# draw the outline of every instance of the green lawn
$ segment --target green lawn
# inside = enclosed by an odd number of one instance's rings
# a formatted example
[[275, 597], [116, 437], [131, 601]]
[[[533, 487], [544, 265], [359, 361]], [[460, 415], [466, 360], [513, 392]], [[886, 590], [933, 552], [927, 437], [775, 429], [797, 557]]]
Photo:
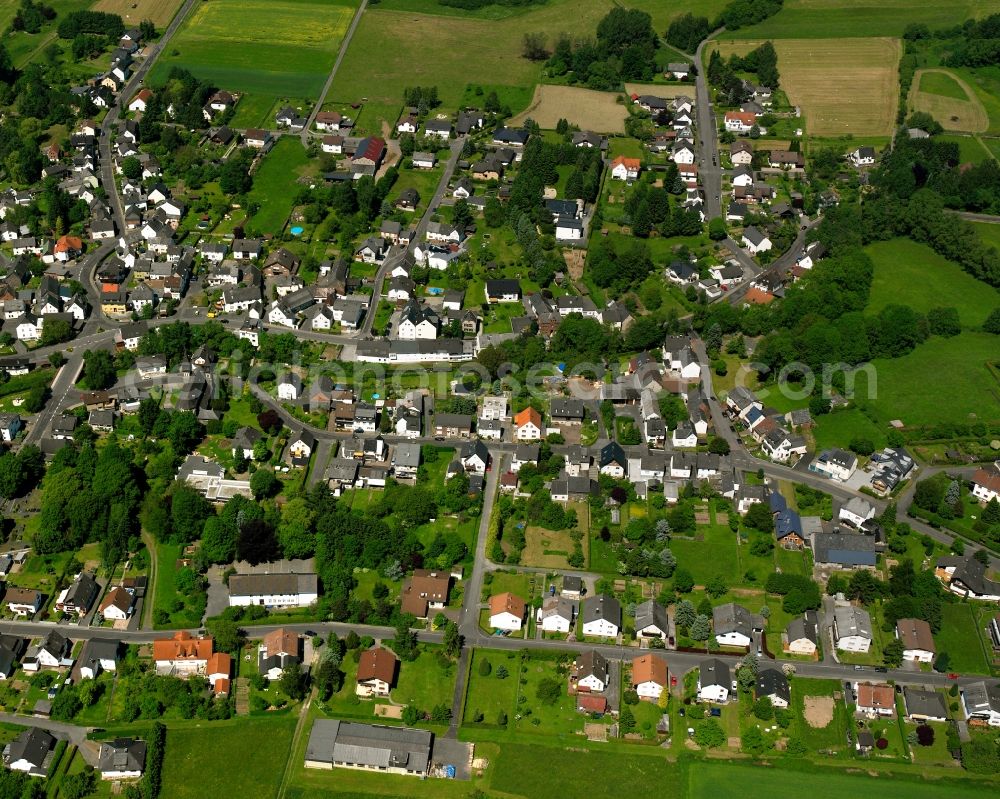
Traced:
[[[677, 778], [684, 775], [685, 766], [667, 762], [657, 749], [649, 754], [595, 751], [580, 752], [573, 744], [565, 748], [505, 743], [491, 779], [491, 788], [530, 799], [549, 799], [554, 796], [578, 795], [582, 786], [586, 786], [585, 793], [593, 797], [643, 796], [655, 794], [658, 799], [680, 799], [686, 795], [684, 780]], [[746, 791], [744, 786], [738, 794], [714, 794], [714, 796], [734, 796]]]
[[250, 796], [266, 799], [276, 796], [289, 754], [296, 719], [293, 715], [282, 714], [268, 717], [204, 723], [194, 727], [168, 728], [161, 795], [173, 799], [202, 799], [213, 796]]
[[357, 5], [353, 0], [214, 0], [196, 7], [153, 69], [150, 83], [163, 82], [172, 66], [180, 66], [226, 90], [273, 96], [317, 96], [321, 90]]
[[[155, 555], [157, 562], [153, 595], [154, 609], [165, 609], [170, 617], [169, 623], [155, 625], [157, 629], [200, 626], [202, 605], [193, 605], [189, 598], [178, 594], [175, 582], [177, 571], [175, 563], [181, 557], [182, 545], [158, 542], [155, 549]], [[176, 611], [169, 610], [176, 598], [185, 603], [183, 609]]]
[[946, 652], [950, 659], [949, 669], [964, 674], [979, 674], [990, 675], [991, 671], [984, 652], [973, 607], [967, 604], [944, 604], [942, 611], [943, 618], [940, 630], [936, 637], [938, 653]]
[[241, 97], [238, 102], [231, 123], [233, 127], [241, 129], [254, 127], [273, 128], [276, 99], [274, 95], [266, 94], [248, 94]]
[[958, 144], [959, 150], [959, 158], [961, 163], [970, 163], [977, 164], [983, 161], [989, 160], [993, 157], [989, 149], [974, 136], [958, 134], [940, 135], [940, 141]]
[[868, 376], [862, 371], [856, 375], [855, 392], [858, 397], [870, 397], [869, 403], [882, 423], [898, 418], [908, 425], [927, 425], [945, 421], [968, 420], [974, 413], [980, 420], [996, 419], [1000, 405], [1000, 383], [987, 367], [987, 363], [996, 363], [998, 352], [996, 337], [985, 333], [966, 332], [954, 338], [933, 337], [905, 356], [894, 359], [876, 359], [872, 364], [876, 378], [875, 384], [870, 386]]
[[[552, 37], [567, 29], [567, 22], [572, 18], [572, 29], [591, 36], [598, 22], [612, 6], [611, 0], [556, 0], [512, 14], [498, 10], [506, 19], [495, 19], [493, 7], [473, 14], [430, 6], [429, 0], [419, 0], [418, 5], [397, 0], [366, 9], [331, 89], [330, 99], [339, 102], [367, 101], [386, 105], [401, 104], [404, 88], [414, 86], [436, 86], [444, 108], [455, 109], [461, 104], [468, 85], [500, 85], [520, 88], [518, 97], [526, 104], [542, 73], [542, 64], [521, 58], [522, 39], [526, 32], [542, 32]], [[377, 68], [373, 62], [372, 53], [379, 53]], [[524, 106], [511, 108], [516, 114]]]
[[[978, 328], [994, 308], [1000, 306], [1000, 292], [968, 274], [958, 265], [940, 256], [927, 246], [908, 239], [896, 239], [870, 245], [864, 249], [875, 264], [874, 279], [867, 312], [873, 313], [890, 304], [904, 304], [924, 314], [933, 307], [952, 306], [958, 310], [963, 328]], [[969, 139], [976, 148], [979, 143]]]
[[912, 23], [923, 23], [934, 29], [960, 24], [970, 18], [977, 18], [1000, 10], [1000, 4], [995, 0], [960, 0], [956, 3], [942, 4], [927, 0], [884, 0], [875, 4], [869, 0], [785, 0], [783, 10], [760, 24], [724, 34], [725, 38], [751, 39], [772, 38], [833, 38], [846, 37], [901, 36], [906, 26]]
[[[477, 711], [483, 714], [483, 723], [489, 725], [496, 724], [498, 713], [503, 710], [512, 722], [515, 702], [518, 685], [517, 672], [519, 665], [518, 655], [513, 652], [477, 649], [474, 653], [469, 676], [463, 719], [463, 724], [468, 725], [473, 723], [474, 716]], [[489, 661], [491, 669], [488, 675], [482, 676], [479, 670], [483, 660]], [[498, 678], [496, 672], [501, 664], [507, 669], [509, 676], [503, 679]]]
[[919, 91], [965, 101], [967, 97], [966, 92], [955, 80], [952, 76], [944, 72], [926, 72], [920, 76]]
[[291, 211], [294, 198], [299, 188], [294, 178], [307, 174], [318, 162], [311, 162], [297, 137], [282, 137], [265, 157], [254, 177], [254, 183], [248, 201], [259, 204], [259, 210], [247, 223], [248, 228], [264, 233], [279, 234], [284, 227]]
[[453, 697], [456, 668], [454, 662], [442, 660], [439, 656], [440, 649], [424, 645], [415, 661], [404, 661], [400, 663], [398, 682], [390, 697], [395, 703], [407, 705], [412, 704], [428, 712], [435, 706], [441, 704], [451, 707]]
[[678, 565], [688, 569], [697, 584], [704, 584], [714, 576], [720, 576], [730, 585], [738, 582], [742, 575], [736, 537], [726, 526], [699, 526], [695, 539], [674, 535], [671, 540], [670, 547], [677, 559]]
[[869, 777], [856, 771], [851, 774], [825, 769], [818, 771], [816, 767], [791, 770], [783, 768], [765, 768], [712, 761], [706, 761], [689, 770], [689, 799], [716, 799], [720, 797], [748, 796], [772, 799], [800, 799], [804, 794], [814, 799], [843, 799], [850, 796], [877, 796], [881, 799], [982, 799], [990, 794], [990, 788], [985, 785], [958, 781], [920, 781], [901, 778], [898, 771], [878, 777], [872, 776], [875, 772], [868, 770]]
[[[989, 119], [988, 134], [995, 135], [1000, 132], [1000, 67], [992, 66], [976, 68], [955, 68], [950, 70], [970, 85], [987, 112]], [[998, 153], [997, 149], [993, 149], [994, 154]]]

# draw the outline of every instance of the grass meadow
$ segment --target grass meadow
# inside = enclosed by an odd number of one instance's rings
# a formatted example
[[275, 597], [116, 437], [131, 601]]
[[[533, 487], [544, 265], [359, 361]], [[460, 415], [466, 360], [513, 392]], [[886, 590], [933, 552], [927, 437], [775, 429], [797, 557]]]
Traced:
[[[922, 314], [935, 307], [952, 306], [957, 309], [963, 328], [978, 329], [993, 309], [1000, 306], [1000, 292], [968, 274], [958, 265], [937, 254], [928, 246], [906, 239], [896, 239], [870, 245], [865, 249], [875, 264], [874, 278], [867, 313], [876, 313], [889, 304], [906, 304]], [[991, 226], [996, 228], [1000, 235], [1000, 226]]]
[[189, 17], [153, 70], [150, 83], [162, 81], [172, 66], [179, 66], [230, 91], [276, 96], [317, 96], [322, 88], [356, 7], [351, 0], [214, 0], [198, 7]]
[[161, 30], [169, 24], [182, 4], [184, 0], [99, 0], [91, 7], [96, 11], [117, 14], [121, 16], [127, 26], [139, 25], [142, 21], [147, 19], [153, 22], [157, 29]]
[[285, 714], [261, 718], [244, 718], [168, 729], [163, 768], [163, 796], [173, 799], [203, 799], [208, 796], [253, 796], [265, 799], [276, 795], [287, 761], [296, 721], [294, 716]]
[[723, 34], [727, 38], [757, 38], [900, 37], [908, 24], [923, 23], [934, 29], [957, 25], [970, 18], [977, 18], [1000, 11], [1000, 0], [959, 0], [953, 3], [939, 3], [934, 0], [885, 0], [875, 3], [870, 0], [785, 0], [783, 8], [779, 13], [757, 25]]
[[943, 618], [940, 630], [936, 638], [939, 652], [947, 652], [950, 659], [950, 669], [965, 674], [981, 674], [990, 675], [991, 671], [986, 659], [975, 613], [973, 607], [967, 604], [945, 604], [942, 609]]
[[280, 139], [266, 156], [254, 176], [254, 184], [249, 196], [249, 203], [257, 203], [260, 207], [247, 223], [249, 227], [262, 233], [279, 234], [283, 228], [291, 211], [294, 197], [298, 190], [295, 178], [306, 174], [310, 167], [315, 167], [317, 162], [310, 162], [298, 138], [286, 136]]
[[990, 119], [986, 107], [973, 87], [955, 73], [941, 69], [920, 70], [916, 77], [908, 99], [908, 105], [911, 110], [919, 110], [930, 114], [941, 123], [946, 130], [970, 132], [985, 132], [990, 126]]
[[951, 74], [943, 70], [928, 70], [922, 72], [919, 78], [919, 91], [960, 100], [968, 99], [964, 89]]

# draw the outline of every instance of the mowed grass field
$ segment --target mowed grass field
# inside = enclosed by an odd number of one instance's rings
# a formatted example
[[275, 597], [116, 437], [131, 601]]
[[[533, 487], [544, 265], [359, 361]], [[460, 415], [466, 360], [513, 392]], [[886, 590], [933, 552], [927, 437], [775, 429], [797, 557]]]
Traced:
[[[781, 84], [791, 103], [802, 108], [807, 133], [816, 136], [838, 136], [848, 134], [859, 136], [890, 135], [894, 127], [898, 100], [898, 64], [901, 53], [900, 40], [884, 38], [851, 39], [795, 39], [775, 40]], [[724, 57], [733, 53], [744, 54], [761, 44], [762, 40], [720, 41], [718, 48]]]
[[524, 112], [513, 119], [511, 124], [518, 125], [528, 118], [533, 119], [542, 129], [554, 129], [561, 118], [583, 129], [603, 133], [623, 133], [627, 110], [623, 103], [618, 102], [619, 93], [597, 91], [576, 87], [548, 85], [538, 85], [532, 103]]
[[180, 66], [226, 90], [278, 96], [315, 97], [321, 91], [356, 7], [354, 0], [212, 0], [201, 5], [190, 15], [154, 68], [150, 83], [163, 81], [172, 66]]
[[782, 11], [760, 24], [724, 34], [725, 38], [821, 38], [844, 37], [900, 37], [909, 23], [923, 23], [934, 29], [957, 25], [970, 18], [978, 18], [1000, 11], [1000, 0], [960, 0], [950, 3], [941, 3], [933, 0], [804, 0], [785, 0]]
[[689, 799], [713, 799], [738, 796], [763, 797], [770, 799], [797, 799], [805, 794], [814, 799], [842, 799], [853, 796], [878, 796], [882, 799], [980, 799], [991, 794], [996, 787], [989, 783], [977, 784], [971, 781], [917, 781], [900, 777], [898, 772], [877, 777], [863, 775], [856, 770], [852, 775], [827, 769], [819, 771], [815, 768], [792, 771], [784, 768], [762, 767], [721, 763], [717, 761], [704, 761], [689, 769]]
[[296, 721], [296, 716], [284, 714], [261, 718], [206, 723], [198, 726], [168, 729], [164, 762], [162, 796], [172, 799], [203, 799], [214, 796], [250, 796], [268, 799], [276, 795], [285, 767]]
[[973, 88], [952, 72], [942, 69], [920, 70], [915, 77], [908, 101], [909, 109], [930, 113], [947, 130], [977, 133], [986, 131], [989, 127], [989, 114]]
[[120, 15], [127, 25], [137, 25], [147, 19], [153, 22], [157, 29], [161, 30], [169, 24], [184, 0], [99, 0], [93, 6], [93, 10]]
[[909, 305], [922, 314], [935, 307], [952, 306], [957, 309], [964, 328], [978, 329], [993, 309], [1000, 306], [1000, 292], [965, 272], [960, 266], [940, 256], [927, 246], [908, 239], [895, 239], [890, 241], [874, 243], [864, 248], [875, 264], [874, 279], [867, 312], [874, 313], [891, 304]]
[[[445, 15], [389, 9], [409, 8], [410, 4], [391, 2], [368, 8], [363, 15], [328, 96], [334, 102], [357, 102], [366, 97], [371, 102], [400, 107], [405, 87], [436, 86], [444, 109], [455, 109], [462, 103], [466, 85], [507, 86], [533, 89], [541, 77], [542, 63], [525, 60], [521, 55], [524, 33], [543, 32], [552, 39], [562, 32], [592, 36], [599, 21], [613, 7], [612, 0], [551, 0], [546, 4], [501, 20], [488, 19], [475, 14]], [[426, 9], [427, 1], [421, 0], [414, 5], [422, 11]], [[512, 109], [515, 113], [524, 110], [530, 95], [524, 94], [525, 106]]]

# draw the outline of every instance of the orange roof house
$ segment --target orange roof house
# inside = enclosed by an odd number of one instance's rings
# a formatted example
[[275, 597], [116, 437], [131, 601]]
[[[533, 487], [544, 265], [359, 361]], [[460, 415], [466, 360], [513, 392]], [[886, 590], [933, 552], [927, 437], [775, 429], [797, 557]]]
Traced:
[[895, 695], [892, 686], [881, 684], [861, 683], [857, 688], [857, 706], [859, 710], [873, 712], [882, 715], [892, 715], [895, 710]]
[[542, 421], [542, 417], [540, 413], [532, 407], [528, 407], [523, 410], [514, 416], [514, 423], [516, 428], [522, 428], [529, 424], [533, 424], [541, 432]]
[[189, 676], [193, 674], [205, 674], [209, 660], [213, 655], [214, 640], [210, 637], [195, 637], [186, 631], [178, 631], [172, 638], [160, 639], [153, 641], [153, 657], [157, 673], [163, 675], [178, 675]]
[[230, 688], [230, 677], [232, 669], [232, 657], [226, 653], [218, 652], [211, 655], [208, 660], [206, 670], [206, 675], [216, 695], [228, 695]]
[[745, 302], [752, 304], [758, 304], [765, 305], [771, 303], [775, 299], [774, 295], [757, 287], [751, 287], [747, 292], [744, 298]]
[[617, 179], [636, 178], [641, 168], [641, 159], [622, 156], [618, 156], [611, 162], [611, 175]]
[[666, 687], [668, 680], [668, 669], [666, 661], [651, 654], [647, 654], [632, 660], [632, 671], [631, 684], [634, 689], [647, 683], [656, 685], [662, 688]]
[[490, 612], [491, 616], [507, 612], [519, 618], [523, 618], [526, 610], [526, 603], [522, 598], [509, 592], [495, 595], [490, 597]]
[[54, 247], [54, 253], [64, 253], [78, 252], [82, 251], [83, 245], [81, 238], [67, 235], [62, 235], [57, 241]]

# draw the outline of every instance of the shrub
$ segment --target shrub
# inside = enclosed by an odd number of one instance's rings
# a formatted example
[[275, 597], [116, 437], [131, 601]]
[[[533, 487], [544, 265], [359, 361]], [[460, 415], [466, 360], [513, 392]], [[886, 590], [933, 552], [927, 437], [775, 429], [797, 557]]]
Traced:
[[876, 741], [875, 746], [880, 750], [885, 750], [888, 746], [888, 740], [883, 737], [881, 737]]

